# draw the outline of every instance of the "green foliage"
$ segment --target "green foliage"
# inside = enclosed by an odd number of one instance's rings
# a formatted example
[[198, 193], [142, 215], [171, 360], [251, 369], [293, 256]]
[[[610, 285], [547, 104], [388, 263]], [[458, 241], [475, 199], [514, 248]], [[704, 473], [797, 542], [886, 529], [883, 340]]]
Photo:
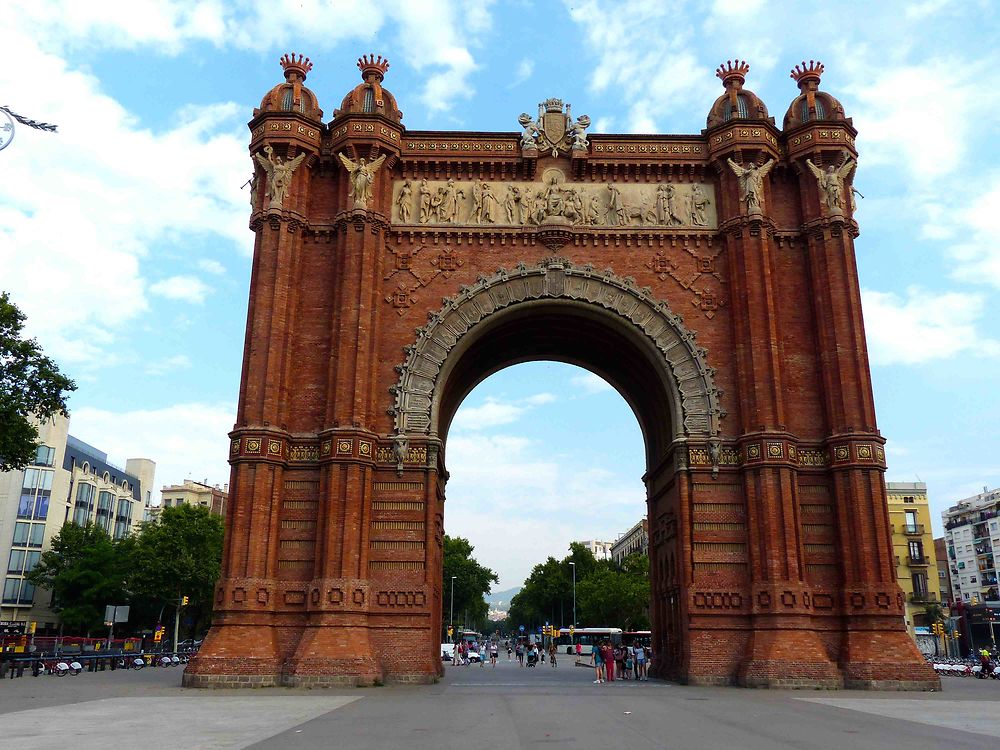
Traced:
[[445, 535], [444, 540], [443, 571], [443, 618], [447, 627], [451, 611], [452, 576], [455, 576], [454, 585], [454, 614], [457, 626], [462, 626], [462, 619], [468, 618], [466, 625], [485, 625], [489, 608], [483, 597], [491, 591], [491, 584], [499, 582], [498, 576], [494, 571], [479, 564], [472, 555], [474, 548], [467, 539]]
[[205, 625], [210, 617], [214, 585], [220, 575], [223, 538], [223, 520], [203, 507], [181, 505], [162, 509], [157, 520], [142, 525], [134, 540], [134, 550], [131, 556], [128, 582], [141, 615], [150, 620], [159, 619], [159, 615], [152, 616], [154, 610], [173, 609], [181, 595], [189, 596], [190, 602], [185, 614], [193, 617], [198, 625]]
[[109, 604], [125, 604], [128, 600], [125, 584], [129, 553], [133, 543], [130, 539], [112, 540], [104, 530], [92, 524], [82, 527], [67, 523], [53, 539], [51, 548], [41, 556], [39, 563], [29, 575], [28, 580], [35, 585], [51, 590], [54, 595], [54, 607], [68, 631], [86, 632], [102, 628], [105, 606]]
[[156, 521], [143, 524], [134, 536], [114, 541], [100, 528], [92, 524], [82, 527], [70, 523], [63, 527], [28, 578], [33, 584], [52, 590], [55, 595], [55, 607], [68, 633], [100, 630], [106, 606], [110, 604], [129, 604], [132, 608], [127, 629], [132, 631], [151, 626], [162, 620], [165, 612], [171, 617], [181, 594], [191, 598], [185, 615], [194, 617], [197, 631], [206, 626], [210, 616], [214, 584], [220, 574], [223, 532], [222, 520], [205, 508], [183, 505], [175, 508], [164, 508]]
[[582, 623], [586, 626], [599, 626], [620, 627], [625, 630], [641, 630], [650, 628], [648, 609], [650, 601], [649, 566], [648, 556], [642, 555], [632, 555], [625, 559], [620, 568], [613, 565], [601, 566], [579, 583], [577, 588], [578, 604]]
[[931, 602], [924, 605], [924, 615], [928, 625], [939, 622], [943, 623], [947, 621], [944, 608], [939, 602]]
[[64, 396], [76, 388], [75, 383], [60, 372], [56, 364], [44, 355], [36, 340], [22, 338], [25, 315], [10, 301], [8, 293], [0, 293], [0, 472], [24, 468], [33, 460], [38, 443], [38, 431], [30, 418], [43, 421], [57, 414], [68, 415]]
[[648, 609], [650, 598], [649, 561], [646, 555], [631, 555], [619, 566], [608, 560], [596, 560], [590, 550], [576, 542], [570, 545], [570, 554], [561, 561], [551, 557], [534, 567], [521, 590], [512, 600], [507, 621], [509, 629], [513, 630], [522, 625], [531, 630], [546, 622], [567, 626], [572, 618], [573, 586], [571, 561], [576, 568], [577, 619], [580, 626], [619, 627], [626, 629], [647, 629], [649, 625]]

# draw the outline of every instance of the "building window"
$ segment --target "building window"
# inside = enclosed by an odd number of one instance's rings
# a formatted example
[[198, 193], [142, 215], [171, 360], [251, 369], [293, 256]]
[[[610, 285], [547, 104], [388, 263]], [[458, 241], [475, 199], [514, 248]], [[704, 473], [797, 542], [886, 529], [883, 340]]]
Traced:
[[911, 579], [912, 583], [913, 591], [915, 595], [922, 595], [927, 593], [927, 584], [925, 576], [921, 573], [917, 573], [912, 575]]
[[24, 567], [24, 563], [26, 554], [26, 550], [13, 549], [10, 554], [7, 572], [14, 574], [22, 574]]
[[903, 501], [905, 503], [914, 503], [914, 497], [912, 496], [904, 496]]
[[43, 445], [39, 445], [37, 449], [34, 464], [40, 466], [53, 466], [55, 454], [55, 449], [51, 447]]
[[21, 580], [20, 578], [6, 578], [4, 585], [2, 602], [5, 604], [14, 604], [18, 602], [19, 591]]
[[132, 509], [129, 500], [121, 497], [118, 501], [114, 539], [120, 539], [126, 536], [129, 530]]
[[112, 493], [107, 491], [100, 491], [98, 498], [96, 521], [97, 526], [109, 534], [111, 533], [111, 523], [114, 506], [114, 497]]
[[918, 540], [911, 540], [908, 544], [909, 554], [910, 560], [916, 562], [922, 562], [923, 559], [922, 542]]
[[363, 105], [363, 113], [375, 113], [375, 100], [373, 88], [369, 86], [365, 90]]
[[96, 488], [92, 484], [81, 483], [78, 488], [73, 517], [73, 522], [78, 525], [83, 526], [87, 524], [90, 519], [90, 515], [93, 508], [93, 500]]
[[[815, 107], [815, 119], [820, 120], [826, 118], [824, 102], [818, 97], [814, 99]], [[807, 98], [803, 98], [801, 105], [801, 119], [803, 123], [811, 120]]]
[[23, 522], [17, 522], [15, 525], [13, 537], [13, 544], [23, 546], [28, 543], [30, 524]]

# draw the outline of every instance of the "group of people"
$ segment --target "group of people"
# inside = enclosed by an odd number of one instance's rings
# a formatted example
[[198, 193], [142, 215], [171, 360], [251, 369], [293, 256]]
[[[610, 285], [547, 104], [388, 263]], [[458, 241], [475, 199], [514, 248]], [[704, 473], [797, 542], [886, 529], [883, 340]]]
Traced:
[[549, 665], [553, 668], [557, 668], [557, 649], [555, 643], [550, 643], [548, 649], [533, 642], [528, 643], [518, 640], [514, 643], [506, 642], [508, 661], [515, 657], [520, 667], [534, 666], [540, 662], [544, 663], [548, 654]]
[[605, 640], [593, 645], [591, 653], [591, 662], [595, 669], [595, 677], [594, 684], [600, 684], [618, 679], [628, 680], [633, 679], [643, 681], [648, 680], [648, 666], [650, 659], [649, 649], [641, 644], [637, 643], [630, 645], [614, 645], [609, 641]]

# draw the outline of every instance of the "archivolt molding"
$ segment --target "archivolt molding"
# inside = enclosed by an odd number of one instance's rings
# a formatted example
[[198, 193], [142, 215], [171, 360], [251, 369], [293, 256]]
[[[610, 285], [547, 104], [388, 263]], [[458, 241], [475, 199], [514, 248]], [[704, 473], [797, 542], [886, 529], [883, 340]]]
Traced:
[[474, 284], [461, 287], [458, 294], [444, 299], [444, 307], [428, 314], [428, 324], [416, 329], [416, 343], [405, 347], [406, 363], [396, 366], [399, 382], [390, 389], [395, 397], [395, 406], [388, 411], [395, 419], [396, 433], [400, 435], [430, 434], [432, 430], [432, 409], [439, 376], [449, 354], [463, 336], [484, 319], [512, 305], [539, 299], [560, 299], [589, 302], [614, 312], [628, 320], [655, 344], [676, 386], [684, 434], [690, 439], [717, 440], [724, 411], [720, 407], [721, 392], [714, 385], [715, 370], [707, 365], [706, 351], [696, 345], [695, 334], [686, 329], [681, 317], [670, 311], [666, 303], [653, 297], [648, 287], [638, 288], [633, 278], [617, 276], [609, 270], [597, 271], [591, 265], [575, 266], [565, 259], [550, 258], [533, 267], [520, 263], [512, 270], [500, 269], [491, 276], [480, 276]]

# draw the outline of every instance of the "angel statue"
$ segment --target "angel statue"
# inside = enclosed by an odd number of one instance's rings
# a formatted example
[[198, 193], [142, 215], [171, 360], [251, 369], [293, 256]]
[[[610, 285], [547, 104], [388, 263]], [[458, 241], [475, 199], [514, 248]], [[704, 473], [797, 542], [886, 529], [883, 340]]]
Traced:
[[740, 194], [741, 200], [746, 204], [747, 214], [761, 214], [763, 210], [763, 179], [773, 167], [776, 162], [772, 159], [762, 166], [752, 162], [746, 167], [742, 167], [730, 158], [727, 158], [727, 162], [739, 180]]
[[810, 159], [805, 160], [808, 168], [816, 178], [823, 197], [827, 212], [833, 214], [842, 214], [845, 185], [845, 181], [854, 168], [856, 164], [849, 156], [842, 165], [838, 168], [831, 164], [824, 170], [815, 165]]
[[375, 173], [386, 159], [385, 153], [370, 163], [366, 163], [366, 159], [362, 157], [356, 163], [341, 152], [337, 155], [349, 173], [351, 189], [350, 193], [355, 209], [367, 209], [369, 203], [372, 199], [372, 188]]
[[268, 199], [267, 210], [280, 210], [284, 200], [287, 196], [293, 172], [299, 166], [306, 156], [305, 151], [289, 161], [283, 161], [280, 156], [274, 156], [272, 145], [267, 145], [263, 148], [266, 158], [259, 153], [255, 154], [255, 158], [264, 170], [266, 177], [266, 192]]

